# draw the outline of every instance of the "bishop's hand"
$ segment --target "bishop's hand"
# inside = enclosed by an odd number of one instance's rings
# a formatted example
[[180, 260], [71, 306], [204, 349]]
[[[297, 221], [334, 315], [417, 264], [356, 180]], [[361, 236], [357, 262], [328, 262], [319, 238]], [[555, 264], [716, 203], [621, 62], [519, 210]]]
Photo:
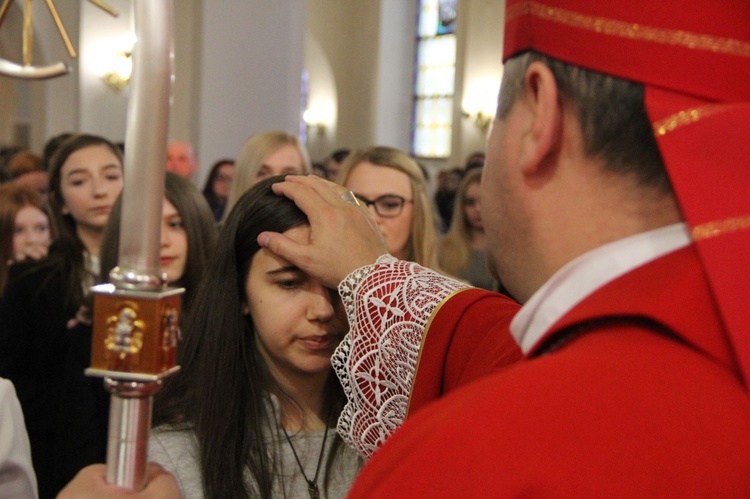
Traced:
[[274, 192], [289, 198], [308, 216], [311, 229], [309, 242], [305, 244], [296, 243], [279, 233], [262, 232], [257, 239], [260, 245], [292, 263], [327, 287], [334, 288], [350, 273], [357, 268], [374, 263], [379, 256], [388, 253], [384, 240], [374, 220], [366, 207], [357, 204], [350, 192], [341, 185], [311, 175], [307, 176], [287, 176], [285, 181], [273, 185]]

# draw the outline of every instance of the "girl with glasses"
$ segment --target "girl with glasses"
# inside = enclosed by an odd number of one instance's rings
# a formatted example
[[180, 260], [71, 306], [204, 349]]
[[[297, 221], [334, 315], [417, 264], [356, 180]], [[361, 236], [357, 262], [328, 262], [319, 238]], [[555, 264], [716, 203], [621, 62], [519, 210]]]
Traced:
[[433, 208], [427, 191], [425, 177], [418, 163], [404, 152], [390, 147], [378, 146], [352, 152], [345, 161], [339, 176], [339, 182], [354, 193], [361, 203], [369, 207], [384, 238], [390, 254], [399, 259], [417, 262], [421, 265], [438, 269], [436, 245], [438, 233]]

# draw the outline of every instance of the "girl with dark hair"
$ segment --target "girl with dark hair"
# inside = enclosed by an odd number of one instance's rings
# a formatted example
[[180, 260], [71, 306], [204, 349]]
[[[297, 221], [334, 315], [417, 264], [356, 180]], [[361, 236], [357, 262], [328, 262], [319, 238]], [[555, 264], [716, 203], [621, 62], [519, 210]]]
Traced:
[[0, 310], [0, 375], [9, 379], [14, 383], [25, 417], [41, 498], [53, 497], [56, 492], [53, 479], [53, 453], [57, 436], [57, 420], [61, 399], [64, 362], [69, 343], [69, 327], [73, 325], [88, 288], [94, 283], [99, 272], [99, 252], [103, 231], [114, 203], [122, 188], [123, 176], [122, 158], [119, 149], [105, 138], [91, 135], [75, 135], [61, 144], [51, 161], [48, 200], [50, 217], [56, 238], [47, 258], [39, 262], [23, 263], [12, 266]]
[[[167, 274], [167, 280], [170, 286], [184, 287], [186, 291], [182, 298], [182, 308], [183, 314], [188, 311], [197, 286], [204, 272], [204, 267], [216, 244], [217, 232], [208, 204], [196, 187], [187, 179], [171, 172], [166, 172], [164, 198], [162, 212], [161, 245], [160, 260], [161, 270]], [[117, 265], [121, 214], [119, 199], [105, 231], [101, 255], [101, 282], [109, 282], [109, 271]], [[171, 247], [180, 244], [181, 250]], [[170, 237], [177, 234], [176, 238]]]
[[230, 159], [221, 159], [214, 163], [204, 186], [202, 192], [209, 204], [216, 222], [221, 220], [225, 209], [233, 176], [235, 161]]
[[360, 459], [343, 444], [334, 427], [345, 401], [343, 391], [331, 368], [330, 357], [348, 328], [337, 293], [322, 286], [291, 264], [259, 248], [256, 237], [264, 230], [278, 231], [299, 242], [310, 236], [307, 218], [289, 199], [275, 195], [270, 187], [284, 177], [275, 177], [259, 182], [240, 198], [223, 225], [216, 251], [197, 294], [188, 323], [184, 325], [180, 356], [181, 373], [167, 380], [163, 390], [157, 397], [149, 459], [159, 463], [176, 476], [185, 498], [300, 497], [344, 497], [360, 466]]
[[[56, 450], [56, 469], [59, 485], [63, 486], [81, 469], [87, 465], [105, 461], [109, 413], [109, 394], [103, 389], [102, 379], [85, 376], [84, 371], [90, 364], [92, 340], [92, 326], [88, 323], [83, 323], [71, 330], [72, 342], [66, 362], [64, 392], [59, 421], [60, 434]], [[203, 275], [205, 264], [215, 247], [217, 235], [216, 226], [206, 200], [198, 190], [188, 179], [167, 171], [162, 212], [160, 258], [161, 269], [167, 276], [167, 282], [171, 286], [186, 288], [182, 298], [181, 324], [185, 323], [189, 314], [197, 286]], [[108, 282], [110, 270], [117, 265], [121, 216], [120, 203], [118, 199], [104, 233], [101, 251], [101, 275], [98, 282]]]

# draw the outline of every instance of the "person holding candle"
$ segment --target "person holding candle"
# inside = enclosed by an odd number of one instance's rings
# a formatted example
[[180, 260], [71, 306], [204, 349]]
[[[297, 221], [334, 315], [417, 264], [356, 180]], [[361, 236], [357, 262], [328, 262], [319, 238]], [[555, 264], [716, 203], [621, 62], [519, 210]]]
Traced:
[[[70, 330], [71, 344], [65, 364], [64, 394], [58, 422], [60, 433], [56, 448], [56, 475], [61, 485], [67, 483], [84, 466], [104, 460], [106, 453], [110, 398], [100, 378], [86, 376], [83, 371], [90, 366], [92, 345], [92, 328], [88, 320]], [[182, 298], [180, 324], [187, 322], [195, 294], [209, 257], [215, 247], [217, 232], [208, 204], [196, 187], [187, 179], [171, 172], [166, 172], [162, 212], [160, 257], [161, 271], [165, 273], [170, 286], [186, 288]], [[105, 230], [102, 245], [100, 282], [109, 282], [109, 270], [117, 265], [121, 223], [121, 200], [118, 200]]]

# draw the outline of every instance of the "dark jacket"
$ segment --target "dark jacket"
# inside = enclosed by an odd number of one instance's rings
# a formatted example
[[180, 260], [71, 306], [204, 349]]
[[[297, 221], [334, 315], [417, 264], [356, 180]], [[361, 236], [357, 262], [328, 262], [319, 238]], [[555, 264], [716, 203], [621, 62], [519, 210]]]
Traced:
[[56, 492], [53, 486], [48, 486], [53, 474], [51, 469], [57, 430], [57, 421], [63, 387], [63, 371], [69, 343], [68, 321], [74, 317], [81, 304], [67, 303], [64, 299], [68, 292], [65, 287], [72, 268], [60, 259], [53, 265], [52, 260], [15, 264], [9, 270], [9, 277], [3, 300], [0, 304], [0, 376], [7, 378], [13, 382], [22, 408], [31, 444], [32, 458], [40, 488], [40, 498], [53, 497]]

